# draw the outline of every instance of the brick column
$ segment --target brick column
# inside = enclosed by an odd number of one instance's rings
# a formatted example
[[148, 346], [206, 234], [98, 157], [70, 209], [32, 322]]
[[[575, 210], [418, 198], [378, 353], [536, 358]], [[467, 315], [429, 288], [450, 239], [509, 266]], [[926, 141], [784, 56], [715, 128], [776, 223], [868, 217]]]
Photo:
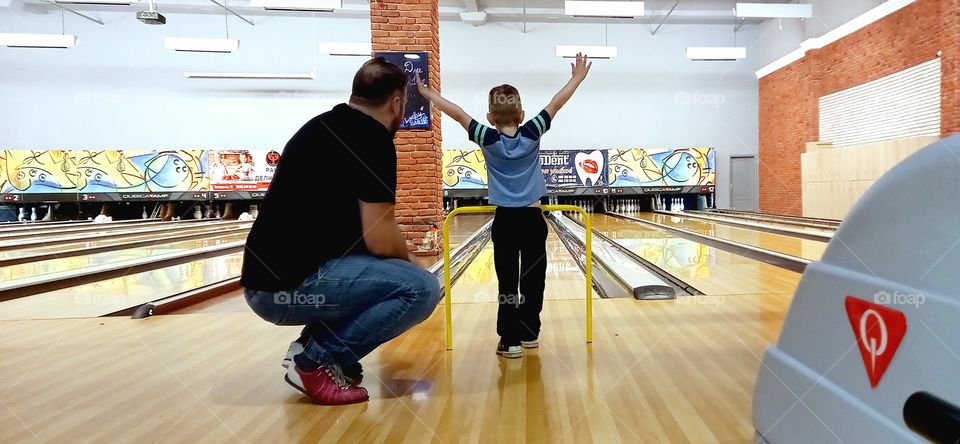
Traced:
[[[430, 224], [435, 223], [439, 227], [443, 220], [442, 199], [442, 165], [440, 112], [433, 107], [431, 130], [402, 130], [397, 134], [398, 168], [397, 217], [408, 241], [415, 244], [413, 250], [420, 250], [424, 233], [430, 231]], [[374, 51], [394, 51], [429, 52], [429, 81], [431, 86], [439, 90], [440, 69], [438, 0], [370, 0], [372, 45]], [[417, 253], [430, 255], [439, 253], [438, 244], [430, 250]]]

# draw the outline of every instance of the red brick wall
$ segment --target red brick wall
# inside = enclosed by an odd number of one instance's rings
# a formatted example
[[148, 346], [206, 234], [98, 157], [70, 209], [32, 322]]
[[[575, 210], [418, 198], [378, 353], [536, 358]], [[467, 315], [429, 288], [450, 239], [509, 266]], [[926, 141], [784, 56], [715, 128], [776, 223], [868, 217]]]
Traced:
[[960, 62], [960, 0], [920, 0], [876, 22], [821, 49], [808, 51], [804, 58], [759, 80], [760, 111], [759, 148], [760, 210], [765, 212], [800, 215], [802, 211], [800, 156], [805, 150], [805, 143], [818, 140], [818, 102], [820, 97], [889, 75], [935, 58], [938, 51], [942, 51], [942, 136], [960, 132], [960, 76], [957, 69]]
[[[429, 232], [431, 222], [439, 226], [443, 219], [442, 200], [442, 164], [440, 114], [435, 107], [432, 113], [432, 126], [430, 130], [401, 131], [397, 134], [398, 168], [397, 217], [407, 239], [419, 248], [425, 232]], [[438, 5], [438, 0], [370, 0], [372, 43], [374, 51], [396, 51], [429, 52], [429, 77], [431, 85], [439, 90], [440, 68]], [[438, 250], [434, 249], [423, 253], [435, 254]]]

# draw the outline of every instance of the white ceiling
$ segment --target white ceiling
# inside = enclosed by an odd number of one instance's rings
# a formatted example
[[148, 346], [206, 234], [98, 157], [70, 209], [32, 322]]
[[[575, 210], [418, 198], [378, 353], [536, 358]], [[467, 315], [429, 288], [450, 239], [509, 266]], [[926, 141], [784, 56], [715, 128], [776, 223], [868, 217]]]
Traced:
[[[460, 12], [476, 10], [487, 12], [487, 22], [521, 22], [540, 23], [551, 22], [574, 23], [631, 23], [657, 24], [750, 25], [761, 23], [762, 19], [737, 19], [734, 14], [735, 0], [646, 0], [646, 17], [634, 19], [605, 19], [568, 17], [563, 14], [564, 0], [440, 0], [440, 20], [460, 20]], [[157, 0], [157, 8], [161, 13], [178, 14], [221, 14], [225, 12], [210, 0]], [[309, 12], [268, 11], [249, 6], [249, 0], [226, 0], [226, 4], [232, 9], [256, 22], [257, 16], [311, 16]], [[365, 0], [344, 0], [344, 8], [331, 13], [317, 13], [317, 16], [351, 18], [369, 18], [369, 2]], [[139, 4], [125, 6], [70, 5], [69, 8], [96, 16], [96, 12], [132, 12], [146, 9], [146, 0], [142, 0]], [[13, 0], [11, 7], [27, 12], [45, 13], [58, 8], [45, 0]], [[753, 2], [777, 3], [792, 0], [749, 0]], [[666, 16], [675, 5], [673, 12]], [[225, 0], [216, 0], [222, 4]]]

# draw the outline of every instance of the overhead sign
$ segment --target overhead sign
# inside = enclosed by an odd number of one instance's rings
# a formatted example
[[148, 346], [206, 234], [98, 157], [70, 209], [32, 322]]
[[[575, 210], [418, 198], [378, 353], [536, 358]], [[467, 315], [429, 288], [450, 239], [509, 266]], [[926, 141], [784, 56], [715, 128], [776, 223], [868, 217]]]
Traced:
[[876, 387], [890, 364], [906, 332], [907, 324], [906, 316], [901, 312], [893, 309], [851, 296], [847, 296], [845, 303], [847, 314], [849, 318], [871, 386]]

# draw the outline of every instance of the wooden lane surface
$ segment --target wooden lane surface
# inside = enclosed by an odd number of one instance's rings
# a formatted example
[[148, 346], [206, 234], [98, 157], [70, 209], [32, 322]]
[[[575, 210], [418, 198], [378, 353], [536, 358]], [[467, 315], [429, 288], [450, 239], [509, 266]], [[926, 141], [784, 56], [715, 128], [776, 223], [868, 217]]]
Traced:
[[631, 215], [638, 218], [666, 225], [685, 229], [693, 232], [715, 237], [790, 255], [811, 260], [819, 260], [826, 248], [827, 242], [807, 239], [758, 231], [745, 228], [730, 226], [701, 219], [686, 217], [679, 215], [667, 215], [659, 213], [639, 212]]
[[0, 319], [41, 319], [103, 316], [124, 309], [198, 288], [240, 275], [243, 253], [231, 253], [141, 272], [0, 302]]
[[[183, 309], [176, 312], [177, 314], [194, 313], [250, 312], [244, 299], [242, 290], [237, 290], [226, 294]], [[461, 242], [490, 220], [492, 216], [484, 214], [467, 214], [454, 218], [451, 224], [451, 248], [455, 248]], [[416, 256], [417, 264], [428, 268], [442, 257], [439, 256]]]
[[649, 261], [691, 285], [707, 295], [768, 294], [792, 295], [799, 281], [800, 274], [685, 239], [678, 238], [663, 231], [639, 223], [604, 215], [593, 214], [594, 228]]
[[279, 360], [299, 328], [274, 326], [249, 313], [170, 315], [135, 321], [123, 318], [28, 321], [0, 321], [0, 438], [2, 442], [64, 441], [153, 442], [428, 442], [635, 443], [639, 442], [752, 443], [751, 397], [763, 349], [776, 340], [790, 297], [783, 295], [741, 295], [734, 297], [689, 297], [673, 301], [597, 300], [594, 344], [583, 343], [583, 305], [577, 300], [551, 300], [545, 305], [542, 347], [515, 361], [498, 358], [494, 355], [496, 303], [460, 304], [453, 312], [457, 326], [454, 351], [444, 351], [442, 311], [364, 359], [365, 385], [371, 393], [370, 403], [340, 407], [314, 406], [283, 382]]

